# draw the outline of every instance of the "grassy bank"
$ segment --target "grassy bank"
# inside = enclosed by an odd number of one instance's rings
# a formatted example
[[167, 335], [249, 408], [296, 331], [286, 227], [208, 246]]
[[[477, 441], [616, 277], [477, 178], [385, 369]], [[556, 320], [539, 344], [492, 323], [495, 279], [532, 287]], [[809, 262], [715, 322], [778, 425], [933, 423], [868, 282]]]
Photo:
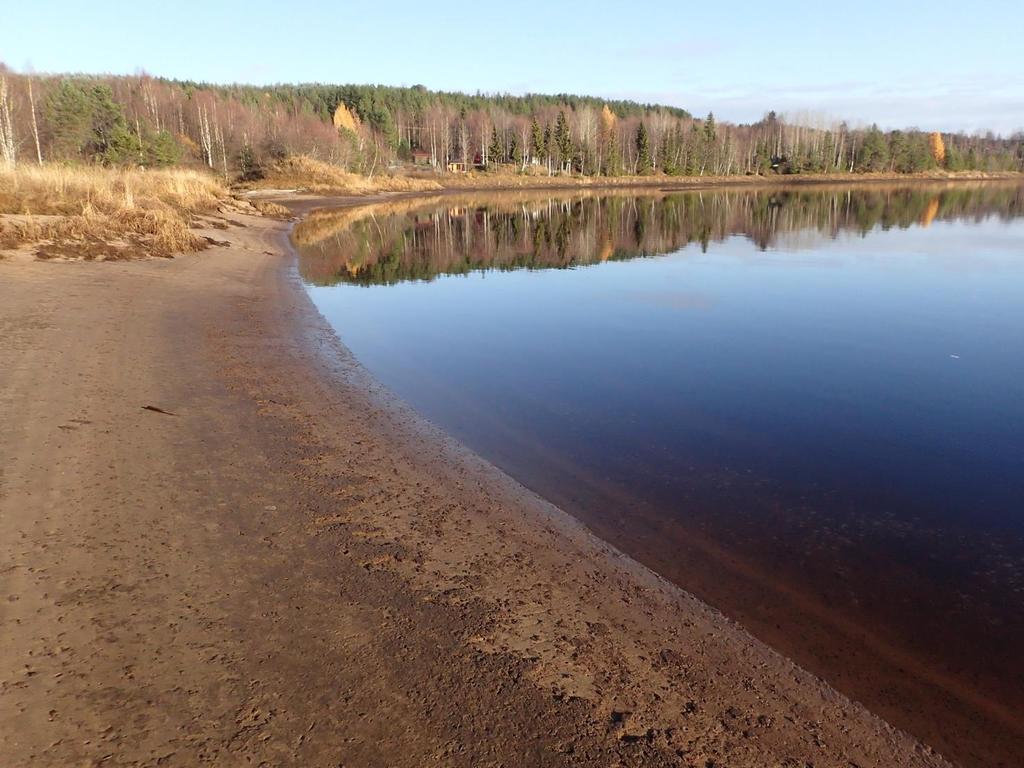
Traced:
[[169, 256], [177, 253], [198, 250], [206, 245], [206, 241], [191, 229], [197, 215], [216, 211], [229, 194], [224, 184], [211, 175], [187, 169], [142, 170], [105, 168], [99, 166], [33, 165], [0, 172], [0, 249], [34, 248], [39, 257], [122, 258], [143, 255]]
[[281, 160], [265, 169], [262, 179], [241, 184], [249, 190], [293, 190], [323, 194], [363, 195], [393, 192], [405, 193], [456, 190], [575, 188], [681, 187], [773, 185], [795, 185], [813, 183], [896, 182], [1004, 179], [1024, 178], [1024, 174], [1013, 172], [950, 171], [938, 170], [916, 173], [846, 173], [692, 176], [656, 174], [647, 175], [593, 176], [562, 174], [548, 175], [543, 169], [532, 167], [523, 172], [507, 167], [496, 170], [441, 174], [426, 170], [409, 171], [401, 174], [379, 173], [372, 176], [350, 173], [335, 165], [302, 155]]
[[305, 155], [296, 155], [277, 161], [263, 169], [262, 178], [241, 184], [246, 189], [280, 189], [299, 190], [323, 194], [365, 195], [386, 192], [423, 192], [439, 190], [444, 186], [434, 177], [379, 173], [372, 176], [348, 172], [339, 166], [324, 162]]

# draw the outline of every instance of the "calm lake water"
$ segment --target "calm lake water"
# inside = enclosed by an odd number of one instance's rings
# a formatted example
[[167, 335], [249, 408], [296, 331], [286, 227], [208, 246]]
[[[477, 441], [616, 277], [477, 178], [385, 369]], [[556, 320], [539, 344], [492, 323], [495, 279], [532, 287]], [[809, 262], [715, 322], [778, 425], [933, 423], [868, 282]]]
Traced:
[[354, 354], [377, 378], [435, 423], [638, 559], [743, 623], [755, 634], [900, 726], [967, 764], [1012, 765], [1024, 747], [1024, 188], [1001, 183], [975, 186], [808, 188], [798, 190], [551, 195], [525, 193], [398, 202], [359, 211], [319, 211], [295, 228], [301, 271], [315, 303]]

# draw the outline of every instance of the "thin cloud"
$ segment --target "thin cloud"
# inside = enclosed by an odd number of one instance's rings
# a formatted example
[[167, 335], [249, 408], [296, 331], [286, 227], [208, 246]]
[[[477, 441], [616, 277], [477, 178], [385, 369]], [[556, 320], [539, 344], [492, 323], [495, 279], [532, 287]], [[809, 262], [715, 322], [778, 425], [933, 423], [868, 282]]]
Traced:
[[756, 121], [769, 110], [780, 112], [810, 112], [830, 115], [854, 124], [868, 124], [875, 122], [886, 128], [904, 128], [914, 126], [930, 130], [994, 131], [1008, 135], [1024, 128], [1024, 77], [1014, 75], [990, 79], [980, 76], [935, 83], [900, 82], [881, 85], [856, 81], [810, 84], [792, 88], [751, 83], [724, 88], [695, 86], [685, 91], [625, 92], [615, 95], [647, 102], [659, 102], [688, 109], [698, 115], [712, 109], [719, 118], [742, 122]]

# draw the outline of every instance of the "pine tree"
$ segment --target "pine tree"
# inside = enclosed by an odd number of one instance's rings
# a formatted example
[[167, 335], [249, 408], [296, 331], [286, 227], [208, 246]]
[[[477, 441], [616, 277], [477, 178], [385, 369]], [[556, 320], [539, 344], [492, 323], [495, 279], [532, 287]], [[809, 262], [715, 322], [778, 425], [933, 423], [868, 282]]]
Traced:
[[877, 125], [873, 125], [865, 133], [858, 155], [856, 164], [857, 170], [864, 172], [878, 171], [885, 170], [888, 166], [890, 158], [889, 146], [883, 134]]
[[46, 107], [46, 122], [49, 129], [52, 155], [58, 159], [72, 159], [80, 156], [91, 134], [91, 120], [92, 108], [86, 91], [79, 86], [68, 81], [64, 82], [48, 96]]
[[904, 171], [909, 165], [909, 146], [905, 136], [902, 131], [894, 130], [889, 135], [889, 158], [890, 166], [888, 170], [897, 170]]
[[109, 86], [97, 85], [89, 87], [65, 80], [50, 96], [47, 103], [47, 120], [52, 136], [53, 155], [65, 159], [80, 158], [100, 161], [106, 163], [136, 162], [140, 154], [139, 139], [128, 130], [121, 105], [114, 101], [113, 94]]
[[643, 175], [650, 174], [652, 167], [649, 139], [647, 131], [643, 122], [640, 122], [636, 135], [637, 161], [637, 173]]
[[169, 132], [164, 130], [151, 134], [147, 133], [145, 138], [144, 149], [146, 164], [150, 166], [166, 166], [176, 164], [181, 158], [181, 149]]

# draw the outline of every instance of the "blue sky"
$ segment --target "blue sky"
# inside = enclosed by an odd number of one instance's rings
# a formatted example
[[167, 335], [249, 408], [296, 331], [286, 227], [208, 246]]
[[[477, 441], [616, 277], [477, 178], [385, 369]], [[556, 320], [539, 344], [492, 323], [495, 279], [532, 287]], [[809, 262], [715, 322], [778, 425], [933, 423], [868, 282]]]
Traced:
[[188, 0], [167, 3], [37, 0], [11, 4], [4, 12], [0, 60], [17, 70], [130, 73], [142, 70], [158, 75], [204, 80], [258, 83], [307, 81], [414, 84], [449, 90], [523, 92], [571, 92], [667, 103], [737, 122], [756, 119], [769, 109], [790, 113], [809, 113], [886, 126], [1009, 132], [1024, 128], [1024, 0], [977, 0], [971, 3], [860, 0], [854, 3], [790, 1], [745, 3], [493, 1], [432, 3], [424, 2], [223, 2]]

